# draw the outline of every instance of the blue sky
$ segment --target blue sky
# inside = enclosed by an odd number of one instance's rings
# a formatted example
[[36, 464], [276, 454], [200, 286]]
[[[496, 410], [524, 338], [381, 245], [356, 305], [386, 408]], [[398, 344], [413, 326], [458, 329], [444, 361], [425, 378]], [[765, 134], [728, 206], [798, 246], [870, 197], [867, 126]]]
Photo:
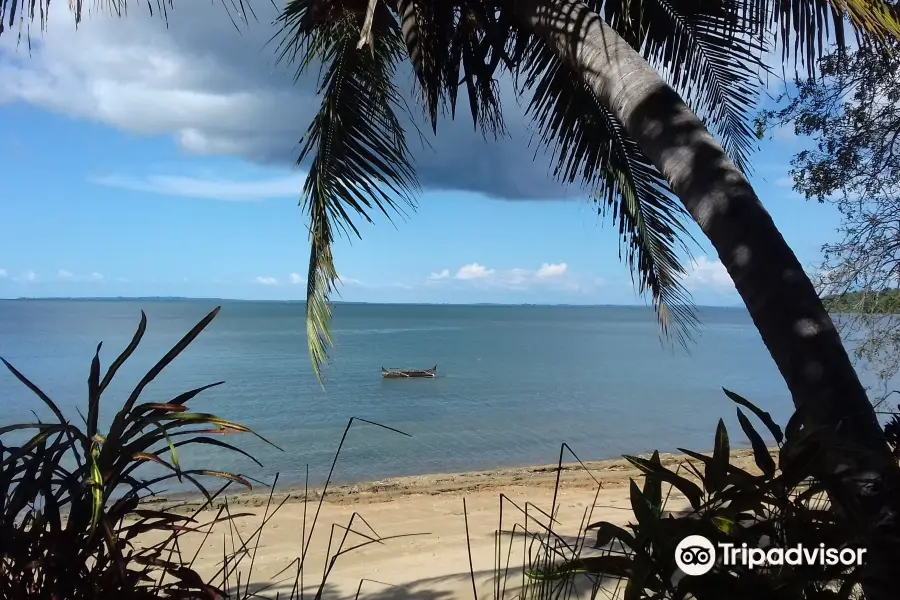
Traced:
[[[88, 22], [77, 34], [66, 29], [65, 15], [32, 54], [13, 48], [11, 35], [0, 40], [0, 151], [4, 157], [0, 231], [0, 297], [41, 296], [179, 296], [260, 299], [302, 299], [308, 250], [305, 218], [297, 204], [304, 173], [289, 166], [316, 102], [307, 81], [291, 87], [289, 75], [273, 65], [256, 42], [272, 33], [264, 30], [235, 40], [213, 7], [198, 8], [168, 30], [158, 21], [134, 16], [117, 24], [101, 17]], [[619, 262], [615, 230], [578, 190], [562, 191], [547, 179], [545, 162], [531, 162], [526, 123], [513, 109], [510, 139], [492, 145], [477, 139], [468, 120], [441, 124], [435, 150], [416, 149], [426, 190], [419, 198], [419, 209], [392, 225], [383, 218], [361, 226], [362, 239], [337, 243], [335, 257], [342, 279], [341, 298], [348, 301], [423, 302], [645, 303], [635, 293], [627, 268]], [[762, 143], [753, 160], [755, 189], [804, 265], [814, 266], [822, 244], [835, 238], [839, 219], [834, 208], [803, 200], [789, 188], [788, 163], [804, 142], [783, 129]], [[740, 301], [709, 245], [700, 243], [686, 283], [699, 304], [733, 305]], [[191, 32], [192, 19], [213, 20], [200, 41]], [[241, 60], [230, 60], [228, 53], [241, 51]]]

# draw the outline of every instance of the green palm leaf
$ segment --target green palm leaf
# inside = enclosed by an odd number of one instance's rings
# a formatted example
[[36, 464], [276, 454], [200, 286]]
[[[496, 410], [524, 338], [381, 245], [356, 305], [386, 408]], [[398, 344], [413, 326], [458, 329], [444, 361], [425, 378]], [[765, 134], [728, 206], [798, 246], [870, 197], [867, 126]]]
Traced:
[[397, 0], [397, 13], [409, 60], [413, 66], [421, 93], [421, 99], [435, 133], [439, 115], [449, 113], [451, 117], [455, 117], [459, 89], [465, 86], [474, 125], [486, 135], [499, 136], [505, 132], [498, 87], [495, 75], [500, 64], [510, 65], [502, 40], [507, 40], [509, 29], [503, 32], [489, 3], [452, 0], [436, 0], [425, 2], [418, 0]]
[[298, 72], [319, 61], [323, 66], [319, 90], [322, 98], [321, 107], [308, 129], [297, 163], [311, 157], [308, 177], [303, 189], [303, 208], [309, 215], [311, 245], [308, 272], [306, 318], [309, 353], [316, 375], [321, 378], [321, 367], [328, 361], [327, 348], [331, 341], [328, 329], [331, 314], [328, 299], [338, 279], [331, 250], [336, 228], [345, 234], [360, 236], [352, 217], [359, 216], [371, 223], [370, 212], [376, 208], [390, 219], [389, 209], [400, 210], [399, 202], [414, 206], [412, 194], [418, 187], [405, 139], [405, 133], [396, 113], [404, 108], [402, 97], [392, 79], [398, 62], [407, 53], [396, 21], [384, 3], [377, 4], [373, 17], [371, 50], [357, 48], [363, 16], [355, 12], [322, 12], [322, 3], [296, 0], [286, 6], [280, 18], [284, 42], [281, 47], [281, 57], [298, 63]]
[[[41, 32], [46, 29], [50, 8], [50, 0], [0, 0], [0, 35], [8, 28], [17, 27], [20, 38], [24, 30], [30, 47], [30, 24], [38, 20]], [[69, 0], [69, 8], [74, 18], [76, 26], [80, 24], [86, 10], [104, 11], [119, 17], [127, 15], [129, 6], [140, 5], [148, 10], [151, 16], [160, 16], [167, 24], [170, 10], [174, 8], [174, 0], [94, 0], [90, 2], [83, 0]], [[250, 17], [255, 18], [251, 0], [222, 0], [222, 5], [235, 28], [240, 32], [240, 24], [248, 25]]]
[[666, 182], [642, 153], [612, 113], [599, 103], [588, 87], [541, 41], [532, 39], [525, 54], [523, 65], [525, 80], [522, 91], [532, 91], [528, 111], [538, 124], [538, 140], [553, 151], [556, 177], [565, 183], [586, 182], [591, 186], [602, 213], [611, 210], [621, 238], [620, 257], [627, 261], [641, 293], [649, 290], [664, 332], [672, 332], [682, 343], [689, 339], [697, 321], [690, 297], [680, 280], [684, 272], [678, 254], [690, 255], [685, 241], [691, 238], [680, 220], [687, 213], [670, 191]]
[[703, 119], [738, 168], [748, 173], [748, 159], [757, 141], [752, 121], [756, 109], [758, 93], [761, 88], [761, 74], [767, 70], [762, 58], [766, 48], [760, 33], [763, 29], [761, 17], [753, 11], [752, 0], [725, 0], [719, 3], [697, 3], [692, 0], [618, 0], [604, 3], [594, 2], [597, 10], [602, 10], [606, 21], [634, 48], [655, 66], [691, 108]]
[[775, 40], [782, 48], [782, 58], [786, 61], [793, 55], [796, 67], [798, 62], [805, 65], [810, 76], [817, 74], [817, 63], [829, 49], [829, 34], [841, 48], [846, 44], [846, 26], [848, 22], [852, 33], [859, 39], [868, 42], [882, 42], [889, 36], [900, 40], [900, 17], [895, 2], [888, 3], [881, 0], [753, 0], [756, 12], [762, 14]]

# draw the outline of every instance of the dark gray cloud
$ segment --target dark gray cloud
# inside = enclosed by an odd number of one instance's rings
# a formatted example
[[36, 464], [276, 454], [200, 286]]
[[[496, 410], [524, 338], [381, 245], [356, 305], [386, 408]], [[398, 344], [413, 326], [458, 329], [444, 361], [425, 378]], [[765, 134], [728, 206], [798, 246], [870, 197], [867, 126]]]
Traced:
[[[22, 101], [70, 116], [94, 120], [132, 133], [172, 135], [183, 148], [195, 153], [237, 156], [263, 164], [292, 164], [296, 158], [300, 140], [318, 106], [316, 95], [316, 69], [302, 76], [295, 85], [290, 65], [276, 63], [275, 10], [268, 2], [257, 2], [258, 20], [236, 31], [220, 3], [178, 2], [167, 23], [135, 7], [125, 20], [101, 14], [88, 17], [76, 33], [65, 3], [52, 3], [49, 28], [29, 54], [25, 46], [15, 49], [15, 35], [0, 37], [0, 101]], [[463, 100], [456, 121], [440, 121], [436, 138], [423, 126], [430, 148], [419, 143], [418, 135], [410, 129], [409, 138], [421, 182], [425, 188], [470, 191], [508, 199], [561, 198], [567, 191], [549, 176], [549, 159], [528, 142], [532, 136], [522, 107], [517, 104], [510, 80], [502, 82], [508, 136], [497, 140], [486, 140], [473, 127]], [[400, 75], [404, 89], [411, 89], [412, 75], [408, 70]]]

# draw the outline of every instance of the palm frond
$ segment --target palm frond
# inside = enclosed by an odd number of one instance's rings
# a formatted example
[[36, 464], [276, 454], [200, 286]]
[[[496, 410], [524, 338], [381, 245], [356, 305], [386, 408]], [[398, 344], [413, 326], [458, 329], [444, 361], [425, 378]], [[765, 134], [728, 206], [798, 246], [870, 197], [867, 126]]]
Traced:
[[761, 14], [755, 11], [751, 0], [725, 0], [715, 3], [698, 3], [693, 0], [648, 0], [642, 3], [631, 0], [595, 2], [598, 10], [602, 7], [607, 22], [657, 69], [718, 138], [726, 152], [738, 168], [747, 173], [749, 169], [749, 158], [757, 143], [753, 120], [759, 91], [762, 87], [761, 75], [767, 70], [762, 57], [766, 49], [761, 33], [764, 27]]
[[585, 182], [592, 186], [602, 215], [611, 212], [620, 236], [620, 258], [626, 260], [640, 293], [650, 292], [663, 332], [684, 343], [690, 339], [697, 322], [691, 297], [680, 281], [685, 272], [678, 254], [691, 255], [685, 241], [691, 239], [680, 219], [689, 216], [670, 190], [667, 183], [640, 150], [613, 114], [598, 102], [591, 90], [539, 38], [533, 38], [528, 46], [522, 66], [525, 77], [522, 91], [532, 91], [532, 96], [527, 109], [538, 125], [538, 141], [553, 151], [554, 175], [564, 183]]
[[360, 236], [352, 217], [357, 216], [371, 222], [370, 212], [375, 208], [391, 219], [389, 209], [402, 210], [400, 202], [414, 206], [412, 194], [418, 186], [405, 139], [405, 133], [397, 114], [405, 105], [393, 81], [394, 72], [405, 51], [397, 22], [383, 2], [377, 5], [373, 15], [371, 48], [357, 49], [364, 11], [346, 10], [342, 13], [316, 11], [324, 3], [296, 0], [287, 4], [280, 18], [284, 40], [281, 49], [281, 57], [298, 62], [298, 72], [319, 60], [323, 66], [319, 90], [322, 99], [321, 107], [308, 129], [297, 163], [312, 157], [303, 191], [303, 209], [309, 214], [311, 247], [308, 274], [306, 316], [309, 353], [316, 374], [321, 380], [321, 368], [328, 360], [330, 310], [328, 299], [338, 279], [331, 250], [335, 227], [344, 234]]
[[[46, 30], [50, 7], [50, 0], [0, 0], [0, 35], [17, 25], [19, 39], [25, 33], [30, 45], [30, 25], [37, 21], [40, 31]], [[158, 16], [168, 23], [169, 11], [174, 8], [174, 0], [93, 0], [89, 2], [82, 0], [68, 0], [69, 9], [77, 27], [81, 22], [85, 14], [91, 11], [104, 12], [121, 17], [127, 15], [130, 6], [136, 5], [146, 8], [151, 16]], [[248, 24], [250, 17], [256, 18], [251, 2], [247, 0], [220, 0], [235, 28], [240, 30], [239, 24]]]
[[[396, 3], [402, 34], [407, 47], [408, 57], [413, 66], [422, 96], [422, 101], [427, 111], [432, 127], [435, 133], [439, 116], [445, 111], [449, 92], [457, 87], [459, 76], [459, 57], [455, 57], [456, 61], [451, 61], [453, 40], [456, 33], [456, 25], [457, 17], [455, 3], [451, 0], [437, 0], [433, 2], [417, 2], [413, 0], [400, 0]], [[455, 100], [451, 110], [455, 111]]]
[[805, 65], [810, 78], [817, 73], [817, 63], [831, 47], [831, 37], [840, 50], [846, 47], [846, 27], [848, 22], [852, 33], [864, 44], [873, 42], [880, 43], [891, 38], [900, 39], [900, 16], [895, 3], [889, 3], [882, 0], [754, 0], [768, 18], [768, 24], [777, 44], [781, 45], [782, 57], [786, 63], [793, 55], [795, 68], [800, 64]]
[[432, 128], [436, 133], [438, 116], [448, 113], [455, 118], [459, 88], [465, 85], [474, 126], [486, 135], [499, 136], [505, 132], [496, 75], [499, 67], [510, 64], [505, 54], [501, 36], [497, 36], [494, 12], [484, 2], [451, 0], [398, 0], [397, 5], [398, 16], [409, 59], [413, 66]]

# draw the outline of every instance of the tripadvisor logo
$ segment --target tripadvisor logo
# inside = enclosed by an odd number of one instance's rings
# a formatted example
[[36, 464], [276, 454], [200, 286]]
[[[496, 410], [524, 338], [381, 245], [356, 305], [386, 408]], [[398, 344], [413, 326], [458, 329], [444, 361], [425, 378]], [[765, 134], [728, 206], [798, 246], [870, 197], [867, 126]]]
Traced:
[[764, 566], [801, 565], [816, 566], [854, 566], [862, 564], [866, 549], [839, 548], [828, 548], [823, 543], [816, 547], [807, 547], [800, 545], [787, 548], [751, 548], [746, 544], [720, 543], [715, 545], [704, 536], [692, 535], [686, 537], [677, 545], [674, 558], [679, 569], [687, 575], [696, 576], [709, 572], [716, 563], [717, 556], [721, 558], [721, 564], [726, 567], [741, 565], [751, 569]]

